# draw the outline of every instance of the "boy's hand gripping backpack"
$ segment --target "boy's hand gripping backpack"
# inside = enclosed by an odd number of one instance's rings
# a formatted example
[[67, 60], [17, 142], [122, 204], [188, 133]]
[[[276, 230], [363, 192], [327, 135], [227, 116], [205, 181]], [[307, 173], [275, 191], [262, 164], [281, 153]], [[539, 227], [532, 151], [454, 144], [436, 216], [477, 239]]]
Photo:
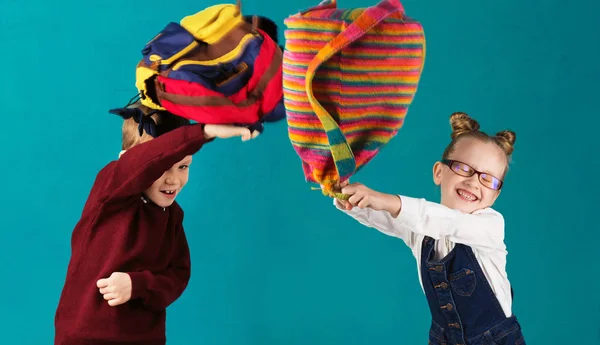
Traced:
[[416, 93], [425, 59], [425, 38], [422, 24], [404, 15], [404, 9], [398, 0], [385, 0], [373, 7], [362, 9], [337, 9], [335, 0], [323, 2], [316, 7], [289, 17], [285, 21], [285, 49], [283, 59], [283, 75], [284, 99], [287, 116], [289, 137], [294, 148], [301, 159], [306, 181], [322, 184], [325, 195], [344, 199], [348, 197], [334, 190], [335, 185], [346, 180], [368, 163], [391, 138], [395, 136], [402, 126], [409, 107]]
[[239, 5], [216, 5], [182, 19], [180, 24], [171, 22], [142, 49], [143, 56], [136, 69], [136, 84], [142, 104], [152, 109], [165, 111], [203, 124], [227, 124], [246, 125], [254, 130], [263, 131], [262, 123], [278, 121], [285, 117], [282, 87], [282, 52], [278, 45], [264, 32], [256, 27], [256, 21], [252, 24], [244, 22]]

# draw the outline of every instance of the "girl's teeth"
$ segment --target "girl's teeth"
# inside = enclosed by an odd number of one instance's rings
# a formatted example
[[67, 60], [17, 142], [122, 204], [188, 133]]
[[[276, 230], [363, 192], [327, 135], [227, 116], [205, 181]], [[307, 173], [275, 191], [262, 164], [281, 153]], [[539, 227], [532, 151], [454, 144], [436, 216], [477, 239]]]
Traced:
[[472, 201], [476, 199], [474, 196], [467, 194], [460, 190], [457, 192], [466, 199]]

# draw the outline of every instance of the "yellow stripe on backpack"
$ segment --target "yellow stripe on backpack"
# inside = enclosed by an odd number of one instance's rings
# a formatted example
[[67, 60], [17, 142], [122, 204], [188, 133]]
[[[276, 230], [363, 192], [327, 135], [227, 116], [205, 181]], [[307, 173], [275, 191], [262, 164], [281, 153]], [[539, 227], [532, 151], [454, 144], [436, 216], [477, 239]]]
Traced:
[[193, 15], [187, 16], [180, 21], [180, 25], [193, 35], [197, 40], [205, 42], [208, 44], [214, 44], [220, 40], [231, 30], [243, 21], [240, 9], [237, 5], [227, 4], [222, 4], [209, 7]]

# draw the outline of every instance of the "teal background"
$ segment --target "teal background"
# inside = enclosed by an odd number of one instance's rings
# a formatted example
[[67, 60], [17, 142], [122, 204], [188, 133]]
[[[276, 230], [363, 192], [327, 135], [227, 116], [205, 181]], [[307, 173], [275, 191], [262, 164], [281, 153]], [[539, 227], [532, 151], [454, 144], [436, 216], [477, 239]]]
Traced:
[[[431, 167], [449, 141], [448, 117], [452, 111], [467, 111], [490, 133], [509, 128], [518, 133], [513, 164], [496, 207], [505, 215], [509, 277], [515, 290], [514, 311], [521, 321], [528, 344], [600, 344], [597, 249], [599, 192], [598, 111], [600, 1], [429, 1], [403, 0], [407, 14], [422, 21], [427, 35], [427, 60], [419, 91], [401, 132], [355, 179], [373, 188], [438, 201], [439, 193], [431, 180]], [[334, 209], [329, 200], [304, 182], [300, 162], [288, 141], [285, 122], [268, 126], [263, 136], [249, 144], [231, 140], [212, 145], [197, 155], [189, 183], [179, 201], [186, 211], [185, 225], [192, 253], [193, 273], [188, 290], [168, 311], [168, 344], [305, 345], [426, 344], [430, 315], [417, 279], [415, 261], [401, 241], [362, 226]], [[98, 170], [119, 154], [121, 121], [106, 110], [125, 104], [134, 93], [134, 68], [143, 45], [166, 24], [215, 3], [183, 0], [174, 2], [113, 0], [99, 2], [69, 1], [0, 0], [0, 49], [3, 71], [0, 93], [4, 123], [0, 144], [4, 149], [0, 180], [5, 192], [0, 201], [0, 259], [3, 264], [0, 325], [2, 344], [52, 344], [53, 318], [69, 258], [70, 236]], [[258, 13], [276, 18], [283, 38], [283, 17], [317, 3], [309, 0], [265, 2], [243, 0], [244, 14]], [[376, 1], [341, 0], [341, 7], [369, 6]]]

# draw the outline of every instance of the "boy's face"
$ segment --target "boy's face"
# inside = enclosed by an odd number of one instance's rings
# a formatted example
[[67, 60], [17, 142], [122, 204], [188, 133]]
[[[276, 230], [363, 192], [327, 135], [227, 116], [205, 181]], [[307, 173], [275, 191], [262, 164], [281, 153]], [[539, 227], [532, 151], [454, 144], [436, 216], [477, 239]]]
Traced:
[[187, 182], [189, 175], [189, 167], [192, 161], [192, 156], [186, 156], [185, 158], [175, 164], [168, 170], [164, 172], [162, 176], [153, 183], [145, 192], [146, 197], [159, 206], [165, 208], [170, 206], [174, 201], [176, 197], [181, 191]]

